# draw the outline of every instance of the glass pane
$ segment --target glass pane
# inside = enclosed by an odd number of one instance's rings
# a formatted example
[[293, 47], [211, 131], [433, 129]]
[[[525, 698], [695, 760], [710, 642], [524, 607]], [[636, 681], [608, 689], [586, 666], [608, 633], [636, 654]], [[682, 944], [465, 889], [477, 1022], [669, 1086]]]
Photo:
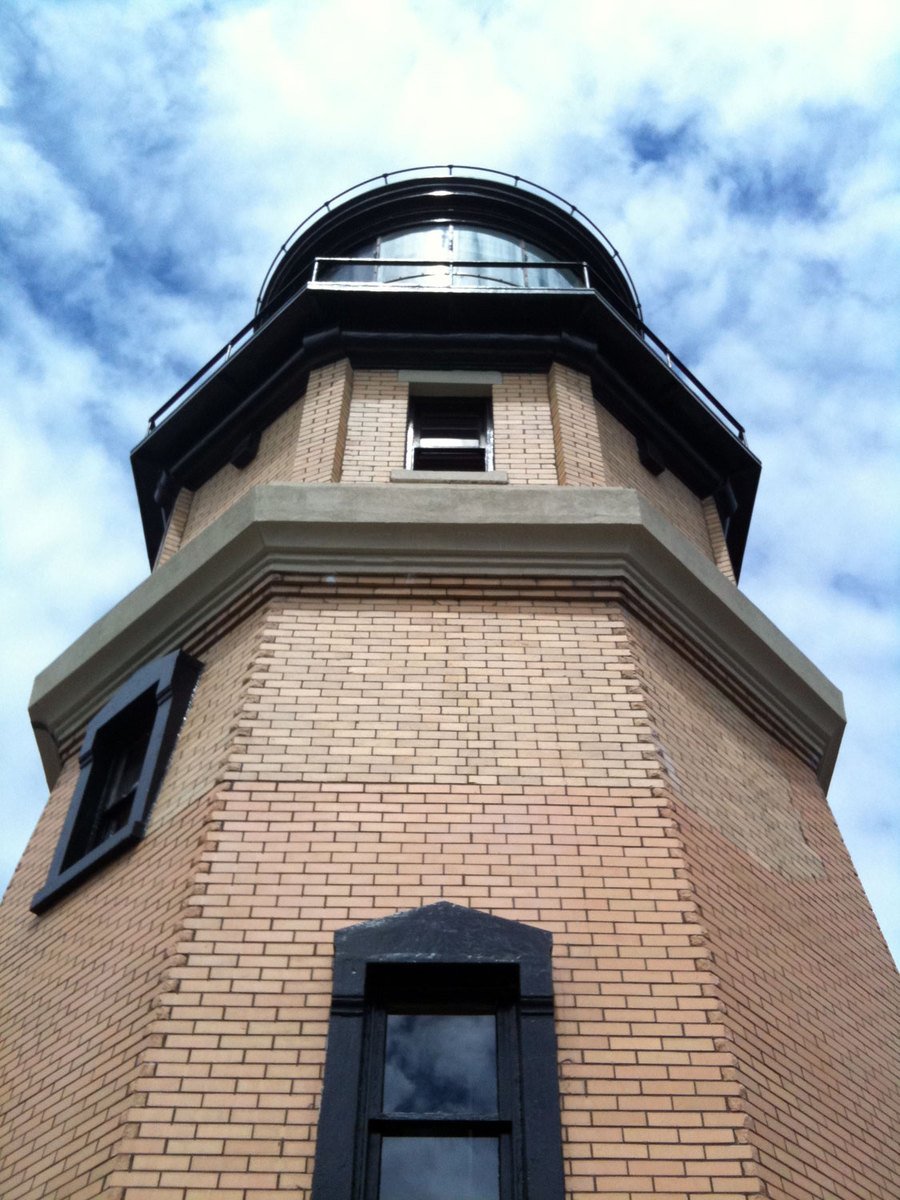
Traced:
[[456, 261], [476, 260], [494, 265], [481, 267], [460, 267], [455, 270], [455, 280], [458, 285], [471, 287], [512, 286], [522, 287], [524, 280], [521, 267], [506, 267], [500, 264], [522, 262], [522, 252], [518, 241], [505, 235], [473, 227], [461, 227], [456, 230], [455, 250], [454, 257]]
[[[320, 263], [318, 278], [323, 281], [330, 280], [341, 282], [364, 283], [372, 283], [376, 281], [377, 268], [375, 263], [365, 262], [363, 263]], [[378, 246], [374, 240], [354, 248], [350, 257], [362, 259], [376, 259], [378, 254]]]
[[[449, 258], [447, 226], [436, 225], [394, 233], [381, 237], [380, 259], [411, 259], [421, 261], [403, 265], [386, 263], [379, 268], [379, 280], [384, 283], [404, 283], [419, 286], [449, 286], [449, 269], [439, 263]], [[425, 260], [437, 260], [436, 264]]]
[[497, 1110], [497, 1055], [496, 1022], [494, 1014], [388, 1014], [386, 1031], [383, 1111], [389, 1113], [494, 1114]]
[[[531, 266], [526, 270], [527, 286], [535, 288], [565, 288], [582, 286], [582, 282], [576, 272], [568, 268], [552, 268], [544, 266]], [[538, 264], [546, 263], [551, 257], [548, 253], [533, 244], [525, 243], [524, 248], [524, 257], [526, 262]]]
[[499, 1200], [499, 1144], [497, 1138], [401, 1137], [384, 1137], [382, 1144], [381, 1165], [378, 1200]]

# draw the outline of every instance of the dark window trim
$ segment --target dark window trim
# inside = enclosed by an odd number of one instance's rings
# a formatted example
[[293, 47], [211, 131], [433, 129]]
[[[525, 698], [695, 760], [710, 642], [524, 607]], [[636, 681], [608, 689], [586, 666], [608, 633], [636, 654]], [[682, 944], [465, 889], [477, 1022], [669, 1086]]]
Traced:
[[365, 1125], [368, 1120], [366, 1095], [366, 1024], [371, 1005], [372, 983], [387, 967], [401, 969], [419, 966], [504, 968], [518, 978], [514, 1005], [518, 1022], [521, 1146], [512, 1192], [516, 1200], [564, 1200], [557, 1058], [551, 974], [551, 934], [539, 929], [444, 902], [340, 930], [335, 935], [334, 981], [322, 1102], [311, 1200], [361, 1200], [365, 1193]]
[[[141, 839], [201, 668], [199, 663], [183, 652], [175, 651], [143, 666], [123, 684], [89, 723], [79, 756], [80, 773], [45, 884], [34, 896], [30, 911], [39, 914], [111, 859], [121, 854]], [[129, 710], [146, 701], [148, 694], [152, 696], [156, 707], [128, 816], [123, 826], [97, 845], [78, 855], [79, 832], [88, 818], [87, 810], [100, 802], [114, 741], [104, 744], [104, 731], [114, 723], [127, 722]]]

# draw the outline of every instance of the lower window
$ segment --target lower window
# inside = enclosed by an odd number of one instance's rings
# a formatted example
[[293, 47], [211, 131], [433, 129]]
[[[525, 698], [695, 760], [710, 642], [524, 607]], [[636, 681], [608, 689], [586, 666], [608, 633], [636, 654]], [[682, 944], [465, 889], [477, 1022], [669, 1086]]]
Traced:
[[559, 1200], [563, 1195], [555, 1034], [550, 979], [550, 937], [542, 931], [444, 902], [349, 928], [336, 935], [335, 980], [313, 1190], [313, 1200]]
[[510, 1196], [520, 1116], [518, 1109], [518, 1034], [514, 1012], [515, 980], [512, 973], [485, 967], [449, 972], [441, 967], [419, 966], [411, 969], [373, 969], [369, 994], [367, 1157], [369, 1164], [366, 1195], [374, 1200], [421, 1200], [424, 1177], [429, 1181], [427, 1195], [434, 1200], [495, 1200]]

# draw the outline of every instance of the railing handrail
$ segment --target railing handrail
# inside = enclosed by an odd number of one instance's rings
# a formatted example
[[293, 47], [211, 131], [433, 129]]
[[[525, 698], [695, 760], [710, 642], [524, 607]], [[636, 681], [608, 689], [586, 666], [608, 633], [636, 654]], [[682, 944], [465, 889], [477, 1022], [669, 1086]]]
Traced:
[[[562, 271], [580, 271], [582, 285], [568, 284], [568, 289], [591, 289], [589, 268], [586, 262], [559, 260], [463, 259], [451, 258], [424, 259], [419, 257], [409, 258], [388, 258], [376, 256], [317, 256], [314, 260], [309, 283], [319, 286], [322, 281], [331, 286], [387, 286], [408, 280], [320, 280], [318, 274], [319, 263], [373, 266], [395, 266], [429, 268], [437, 267], [442, 269], [442, 278], [449, 277], [450, 287], [455, 286], [454, 279], [472, 277], [458, 268], [485, 268], [523, 271], [527, 281], [529, 271], [548, 269]], [[561, 290], [556, 288], [535, 286], [531, 283], [524, 283], [525, 290]], [[490, 275], [480, 275], [476, 277], [491, 281]]]
[[461, 259], [453, 257], [426, 259], [420, 257], [400, 258], [353, 256], [316, 256], [315, 263], [326, 262], [401, 265], [436, 265], [445, 266], [464, 265], [507, 266], [512, 268], [533, 267], [580, 267], [585, 265], [581, 260], [564, 260], [482, 259]]
[[634, 282], [618, 251], [606, 234], [578, 207], [554, 191], [522, 176], [490, 168], [458, 164], [433, 164], [380, 173], [340, 191], [308, 214], [285, 239], [268, 268], [257, 298], [257, 313], [268, 286], [280, 263], [299, 238], [302, 232], [327, 213], [340, 201], [344, 201], [354, 195], [376, 190], [373, 185], [384, 187], [401, 178], [431, 178], [436, 171], [451, 179], [455, 172], [470, 177], [500, 180], [542, 196], [549, 197], [586, 227], [603, 245], [623, 275], [630, 290], [639, 318], [642, 316], [640, 302]]

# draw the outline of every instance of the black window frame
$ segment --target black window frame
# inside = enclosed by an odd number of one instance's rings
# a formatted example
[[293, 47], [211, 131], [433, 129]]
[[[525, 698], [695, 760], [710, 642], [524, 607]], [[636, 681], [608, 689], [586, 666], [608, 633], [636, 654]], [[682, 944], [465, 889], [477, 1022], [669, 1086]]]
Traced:
[[[44, 887], [34, 895], [30, 910], [38, 915], [107, 863], [141, 840], [202, 666], [184, 651], [175, 651], [144, 665], [123, 684], [89, 723], [79, 754], [80, 772]], [[128, 765], [125, 760], [140, 753], [140, 766], [128, 783], [117, 790], [115, 780]], [[111, 828], [103, 834], [102, 823], [107, 818]]]
[[[492, 399], [489, 392], [441, 394], [412, 392], [409, 398], [405, 467], [417, 471], [463, 471], [469, 473], [483, 473], [493, 470], [494, 464]], [[442, 433], [436, 426], [443, 425], [450, 427]]]
[[[377, 1200], [380, 1146], [385, 1136], [396, 1135], [404, 1126], [417, 1136], [497, 1136], [501, 1167], [501, 1200], [564, 1200], [558, 1073], [551, 971], [551, 935], [545, 931], [445, 902], [340, 930], [335, 936], [334, 980], [312, 1200]], [[458, 1117], [432, 1113], [405, 1118], [380, 1112], [384, 1014], [399, 1005], [411, 1011], [492, 1011], [498, 1014], [498, 1113]]]

